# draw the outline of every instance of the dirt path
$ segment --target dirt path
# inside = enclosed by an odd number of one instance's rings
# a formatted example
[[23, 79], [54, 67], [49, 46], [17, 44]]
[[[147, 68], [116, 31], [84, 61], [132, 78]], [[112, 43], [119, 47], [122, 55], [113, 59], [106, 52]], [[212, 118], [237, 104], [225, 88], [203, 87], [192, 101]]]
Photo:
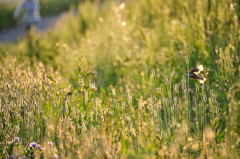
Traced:
[[[0, 32], [0, 43], [11, 42], [13, 42], [23, 35], [24, 32], [22, 28], [20, 26], [18, 27], [13, 28], [9, 29], [8, 29], [2, 32]], [[37, 27], [38, 31], [43, 32], [44, 32], [50, 28], [52, 28], [54, 25], [60, 18], [63, 14], [58, 14], [60, 15], [56, 15], [48, 17], [43, 17], [39, 23]]]

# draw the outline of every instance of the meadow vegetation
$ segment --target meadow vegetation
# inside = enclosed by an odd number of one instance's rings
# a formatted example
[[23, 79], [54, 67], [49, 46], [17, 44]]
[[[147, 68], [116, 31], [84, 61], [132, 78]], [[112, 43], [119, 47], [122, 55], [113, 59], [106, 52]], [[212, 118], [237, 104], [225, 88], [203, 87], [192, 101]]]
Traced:
[[[32, 30], [30, 37], [13, 44], [4, 44], [0, 45], [0, 153], [3, 158], [11, 157], [42, 158], [237, 158], [240, 154], [240, 75], [239, 55], [240, 43], [240, 3], [235, 0], [206, 0], [200, 1], [178, 0], [131, 0], [123, 2], [117, 1], [92, 2], [87, 0], [79, 5], [77, 15], [73, 16], [71, 10], [56, 27], [44, 35], [40, 35]], [[202, 84], [195, 80], [187, 78], [185, 73], [198, 64], [203, 64], [207, 78], [206, 82]]]

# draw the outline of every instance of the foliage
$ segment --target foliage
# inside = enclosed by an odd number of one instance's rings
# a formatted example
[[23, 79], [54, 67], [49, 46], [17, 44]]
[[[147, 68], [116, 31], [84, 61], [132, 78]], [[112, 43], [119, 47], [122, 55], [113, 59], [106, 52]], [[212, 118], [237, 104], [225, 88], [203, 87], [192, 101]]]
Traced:
[[[171, 0], [167, 1], [159, 0], [134, 0], [120, 3], [108, 1], [100, 2], [93, 2], [87, 1], [79, 5], [77, 15], [67, 14], [57, 26], [46, 35], [40, 35], [33, 30], [29, 37], [14, 44], [3, 44], [0, 49], [1, 67], [0, 99], [1, 105], [0, 109], [1, 131], [0, 144], [4, 145], [0, 150], [5, 158], [13, 154], [20, 156], [33, 156], [49, 158], [196, 158], [237, 158], [240, 154], [240, 113], [239, 106], [240, 102], [239, 59], [239, 12], [240, 4], [233, 0], [213, 0], [203, 1]], [[197, 64], [202, 64], [205, 68], [204, 73], [207, 77], [207, 81], [203, 84], [186, 77], [186, 73]], [[31, 148], [30, 144], [34, 141], [38, 143], [40, 148]], [[21, 143], [14, 142], [15, 137], [20, 137]]]

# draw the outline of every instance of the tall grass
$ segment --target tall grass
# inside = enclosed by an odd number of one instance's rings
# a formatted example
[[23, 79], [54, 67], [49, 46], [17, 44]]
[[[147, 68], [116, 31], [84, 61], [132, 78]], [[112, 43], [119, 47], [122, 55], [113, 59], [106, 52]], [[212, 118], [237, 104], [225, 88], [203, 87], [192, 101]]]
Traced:
[[[79, 6], [77, 16], [67, 15], [48, 35], [42, 36], [33, 32], [29, 39], [22, 40], [18, 43], [1, 46], [2, 69], [1, 84], [1, 105], [0, 120], [4, 121], [1, 126], [1, 152], [3, 157], [7, 157], [13, 154], [20, 156], [46, 158], [113, 158], [238, 158], [240, 142], [239, 133], [239, 95], [240, 89], [239, 84], [239, 3], [234, 1], [220, 0], [197, 1], [179, 0], [162, 1], [158, 0], [131, 1], [121, 2], [106, 1], [101, 3], [88, 1]], [[197, 64], [203, 64], [208, 79], [203, 85], [194, 80], [188, 78], [184, 74]], [[28, 143], [34, 141], [40, 144], [35, 147]], [[21, 143], [13, 137], [20, 137]], [[14, 62], [8, 57], [15, 57]]]

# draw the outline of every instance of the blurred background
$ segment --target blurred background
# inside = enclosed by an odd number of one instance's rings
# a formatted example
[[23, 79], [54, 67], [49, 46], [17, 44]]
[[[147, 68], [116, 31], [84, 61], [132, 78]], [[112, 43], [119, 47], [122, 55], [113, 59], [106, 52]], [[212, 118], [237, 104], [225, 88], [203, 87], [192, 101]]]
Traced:
[[[79, 3], [84, 0], [39, 0], [40, 4], [40, 12], [43, 17], [45, 17], [59, 14], [65, 11], [66, 11], [72, 7], [76, 7], [78, 3]], [[0, 31], [2, 31], [15, 26], [17, 25], [17, 21], [13, 18], [13, 13], [18, 4], [23, 0], [0, 0], [0, 21], [1, 19], [0, 27]]]
[[[0, 43], [11, 42], [13, 42], [25, 35], [24, 27], [24, 23], [21, 22], [21, 18], [23, 17], [23, 10], [21, 13], [19, 17], [18, 18], [14, 18], [14, 12], [16, 9], [24, 0], [18, 0], [20, 1], [14, 0], [1, 0], [0, 3], [0, 21], [1, 19], [0, 28]], [[42, 33], [49, 29], [54, 27], [57, 21], [65, 14], [69, 11], [71, 10], [71, 13], [76, 15], [77, 14], [77, 10], [79, 3], [84, 2], [84, 0], [39, 0], [40, 12], [41, 20], [37, 23], [36, 28]], [[88, 0], [93, 2], [95, 0]]]

